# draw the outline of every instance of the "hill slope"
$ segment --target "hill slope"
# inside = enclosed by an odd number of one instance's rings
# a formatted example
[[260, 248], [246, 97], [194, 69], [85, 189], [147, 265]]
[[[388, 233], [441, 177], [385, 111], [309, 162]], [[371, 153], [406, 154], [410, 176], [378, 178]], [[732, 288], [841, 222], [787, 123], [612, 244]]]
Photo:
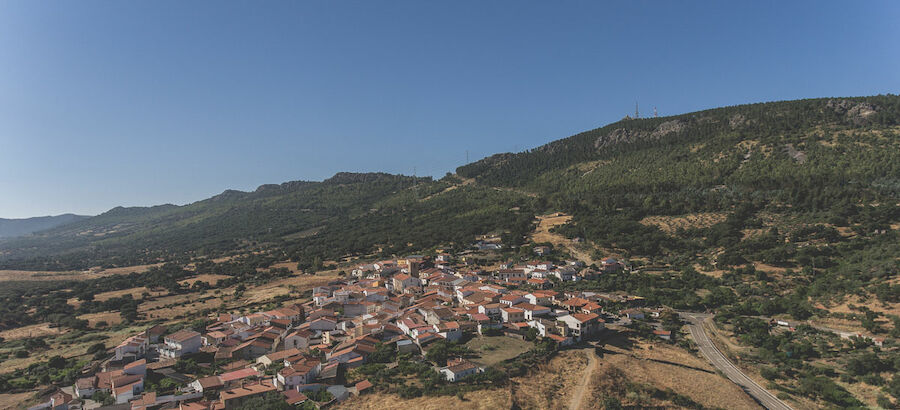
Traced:
[[[311, 261], [317, 257], [332, 257], [351, 252], [368, 252], [379, 247], [389, 252], [437, 244], [437, 228], [444, 239], [468, 241], [484, 227], [499, 226], [511, 220], [506, 210], [517, 205], [518, 195], [498, 192], [480, 187], [465, 188], [441, 194], [439, 199], [422, 200], [430, 195], [440, 193], [451, 185], [427, 179], [377, 173], [365, 174], [340, 173], [322, 182], [295, 181], [277, 185], [264, 185], [252, 192], [228, 191], [214, 197], [183, 206], [167, 205], [131, 208], [115, 208], [103, 214], [29, 237], [0, 241], [0, 267], [23, 269], [82, 269], [94, 266], [124, 266], [197, 256], [214, 256], [233, 251], [240, 252], [264, 249], [293, 250], [296, 258]], [[451, 226], [444, 224], [455, 219], [459, 222]]]
[[89, 217], [85, 216], [72, 214], [61, 214], [63, 215], [26, 218], [20, 219], [10, 219], [0, 218], [0, 238], [9, 238], [27, 235], [36, 232], [54, 228], [63, 225], [75, 222]]
[[[517, 154], [499, 154], [457, 169], [458, 176], [438, 180], [381, 174], [341, 174], [322, 182], [296, 182], [262, 186], [254, 192], [227, 191], [213, 198], [184, 206], [167, 205], [148, 208], [122, 208], [32, 237], [0, 242], [0, 267], [55, 269], [81, 268], [102, 264], [120, 265], [249, 249], [275, 249], [296, 260], [333, 259], [348, 254], [385, 254], [411, 252], [444, 243], [468, 243], [476, 234], [507, 231], [507, 241], [520, 242], [536, 213], [561, 210], [575, 215], [573, 221], [555, 230], [570, 237], [585, 236], [594, 245], [627, 256], [646, 257], [648, 263], [738, 264], [753, 258], [779, 264], [798, 257], [795, 249], [772, 248], [766, 240], [787, 238], [791, 226], [808, 226], [798, 240], [833, 234], [832, 230], [882, 231], [897, 220], [897, 200], [900, 195], [900, 96], [805, 100], [733, 106], [663, 118], [627, 119]], [[683, 226], [679, 233], [664, 224], [670, 220], [694, 220], [704, 214], [711, 223]], [[766, 246], [744, 241], [751, 232], [775, 235], [756, 239]], [[804, 262], [822, 255], [804, 255]]]

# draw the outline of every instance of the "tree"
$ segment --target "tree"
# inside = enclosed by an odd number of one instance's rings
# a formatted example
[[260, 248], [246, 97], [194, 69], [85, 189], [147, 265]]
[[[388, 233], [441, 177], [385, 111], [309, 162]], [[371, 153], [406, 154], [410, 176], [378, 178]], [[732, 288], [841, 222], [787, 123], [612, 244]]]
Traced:
[[64, 368], [67, 364], [67, 360], [63, 357], [58, 355], [57, 355], [50, 357], [48, 360], [48, 365], [53, 368], [60, 369]]

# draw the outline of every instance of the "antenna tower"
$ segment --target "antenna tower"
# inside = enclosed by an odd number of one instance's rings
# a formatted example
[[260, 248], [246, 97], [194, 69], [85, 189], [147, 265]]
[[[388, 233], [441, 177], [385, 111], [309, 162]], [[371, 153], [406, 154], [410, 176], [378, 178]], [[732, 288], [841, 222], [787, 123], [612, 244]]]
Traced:
[[638, 102], [636, 100], [635, 105], [635, 117], [636, 119], [639, 118]]

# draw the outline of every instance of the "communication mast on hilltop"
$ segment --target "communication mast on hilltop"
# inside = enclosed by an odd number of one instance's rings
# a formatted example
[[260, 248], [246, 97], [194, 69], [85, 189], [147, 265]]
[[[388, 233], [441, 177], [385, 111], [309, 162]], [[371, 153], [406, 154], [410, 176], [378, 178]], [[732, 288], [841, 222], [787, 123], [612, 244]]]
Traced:
[[639, 118], [638, 102], [636, 100], [635, 105], [635, 117], [636, 119]]
[[658, 118], [658, 114], [657, 109], [654, 105], [654, 118]]

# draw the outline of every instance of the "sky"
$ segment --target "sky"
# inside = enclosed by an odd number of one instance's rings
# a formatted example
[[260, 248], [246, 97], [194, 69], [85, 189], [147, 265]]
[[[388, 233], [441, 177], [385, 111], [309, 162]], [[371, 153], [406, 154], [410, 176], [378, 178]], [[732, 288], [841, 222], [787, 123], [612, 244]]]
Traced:
[[0, 0], [0, 217], [14, 218], [66, 213], [99, 214], [113, 207], [192, 203], [229, 189], [251, 190], [262, 184], [299, 180], [322, 180], [340, 171], [401, 173], [440, 177], [466, 162], [499, 152], [520, 151], [621, 119], [639, 104], [642, 116], [656, 108], [661, 116], [735, 104], [818, 97], [900, 93], [900, 1], [804, 1], [691, 2], [367, 1], [26, 1]]

